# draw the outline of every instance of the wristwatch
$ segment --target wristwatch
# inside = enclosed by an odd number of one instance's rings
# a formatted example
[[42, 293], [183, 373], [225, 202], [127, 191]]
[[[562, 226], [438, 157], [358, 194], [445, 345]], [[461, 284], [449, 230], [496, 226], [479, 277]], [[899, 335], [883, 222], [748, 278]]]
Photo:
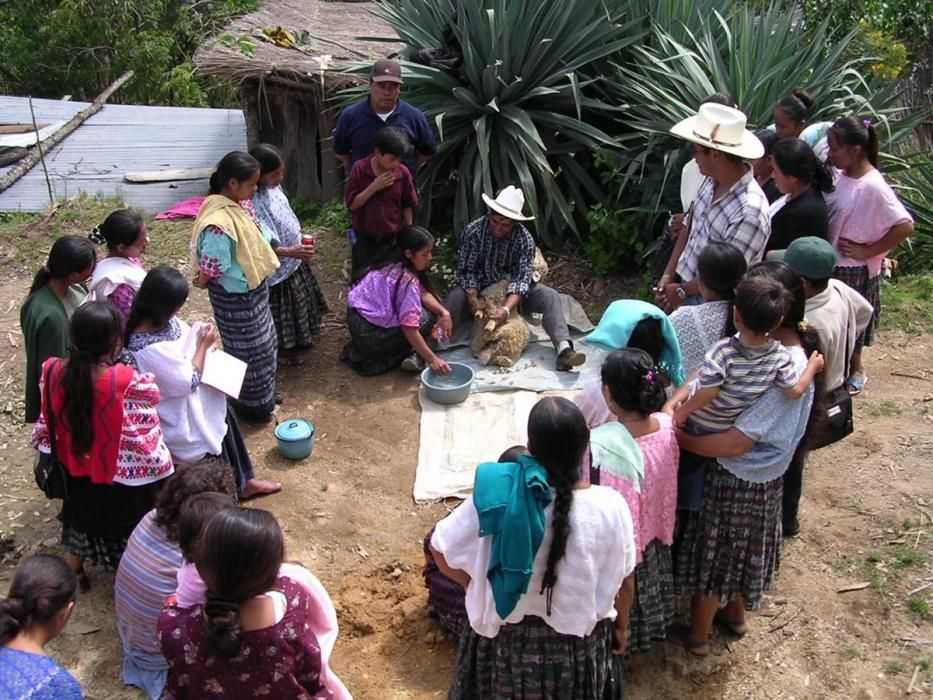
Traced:
[[678, 285], [675, 292], [678, 298], [682, 301], [686, 299], [687, 297], [686, 291], [682, 285]]
[[502, 306], [501, 308], [506, 314], [506, 318], [509, 319], [511, 315], [511, 310], [506, 306]]

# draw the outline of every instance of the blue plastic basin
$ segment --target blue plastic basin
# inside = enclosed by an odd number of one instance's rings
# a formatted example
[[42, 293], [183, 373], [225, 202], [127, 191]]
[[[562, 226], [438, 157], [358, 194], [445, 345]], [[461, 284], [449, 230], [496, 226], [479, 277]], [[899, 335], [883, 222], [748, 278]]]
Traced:
[[462, 363], [450, 362], [451, 373], [444, 375], [438, 374], [427, 368], [421, 373], [421, 381], [428, 399], [440, 404], [456, 404], [464, 401], [469, 394], [474, 378], [474, 372], [472, 368]]

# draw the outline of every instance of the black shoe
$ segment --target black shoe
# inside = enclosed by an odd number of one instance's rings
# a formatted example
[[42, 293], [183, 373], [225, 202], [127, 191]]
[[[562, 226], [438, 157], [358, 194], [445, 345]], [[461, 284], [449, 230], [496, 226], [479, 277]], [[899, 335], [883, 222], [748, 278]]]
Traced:
[[577, 351], [572, 347], [566, 347], [558, 356], [556, 362], [556, 369], [559, 371], [568, 371], [585, 363], [586, 357], [584, 354]]
[[787, 538], [791, 538], [795, 537], [799, 534], [800, 528], [799, 520], [795, 517], [789, 522], [783, 524], [783, 536]]

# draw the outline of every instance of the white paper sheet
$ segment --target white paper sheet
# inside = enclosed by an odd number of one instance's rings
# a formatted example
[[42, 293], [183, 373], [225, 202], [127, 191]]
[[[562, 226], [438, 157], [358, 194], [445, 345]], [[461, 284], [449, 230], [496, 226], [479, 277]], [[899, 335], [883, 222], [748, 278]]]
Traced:
[[[232, 398], [237, 399], [241, 390], [247, 367], [247, 363], [213, 346], [206, 355], [201, 379], [202, 383], [217, 389]], [[194, 322], [183, 346], [185, 355], [191, 359], [196, 349], [199, 329], [205, 324], [201, 322]]]

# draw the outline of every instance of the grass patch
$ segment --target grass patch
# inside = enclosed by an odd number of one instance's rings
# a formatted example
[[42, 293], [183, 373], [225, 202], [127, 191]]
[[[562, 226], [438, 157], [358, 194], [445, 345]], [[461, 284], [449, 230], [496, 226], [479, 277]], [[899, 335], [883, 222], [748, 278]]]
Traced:
[[864, 654], [859, 650], [853, 647], [844, 647], [840, 652], [840, 657], [845, 660], [849, 661], [860, 660], [864, 660], [865, 658]]
[[925, 620], [933, 619], [933, 610], [930, 603], [925, 597], [919, 596], [914, 596], [908, 600], [907, 607], [909, 611]]
[[928, 559], [926, 555], [914, 548], [903, 545], [898, 545], [892, 551], [892, 567], [899, 570], [914, 566], [919, 566], [927, 563]]
[[902, 663], [896, 662], [890, 662], [885, 665], [884, 671], [886, 675], [891, 676], [898, 675], [902, 675], [906, 673], [906, 669]]
[[900, 416], [903, 411], [902, 407], [896, 402], [891, 400], [884, 400], [879, 403], [867, 406], [867, 412], [874, 417], [893, 417]]
[[[53, 242], [62, 235], [86, 235], [115, 209], [124, 208], [125, 204], [121, 199], [113, 197], [104, 198], [81, 195], [73, 199], [58, 202], [50, 212], [44, 215], [38, 214], [11, 213], [0, 215], [0, 247], [3, 263], [33, 271], [44, 263]], [[145, 257], [145, 264], [149, 268], [159, 265], [182, 267], [187, 263], [192, 220], [186, 219], [176, 221], [166, 220], [155, 220], [145, 215], [150, 241]], [[99, 259], [106, 255], [106, 249], [104, 245], [97, 250]]]
[[883, 283], [883, 306], [881, 318], [882, 328], [886, 330], [902, 330], [910, 334], [933, 333], [933, 274], [902, 276], [895, 281]]

